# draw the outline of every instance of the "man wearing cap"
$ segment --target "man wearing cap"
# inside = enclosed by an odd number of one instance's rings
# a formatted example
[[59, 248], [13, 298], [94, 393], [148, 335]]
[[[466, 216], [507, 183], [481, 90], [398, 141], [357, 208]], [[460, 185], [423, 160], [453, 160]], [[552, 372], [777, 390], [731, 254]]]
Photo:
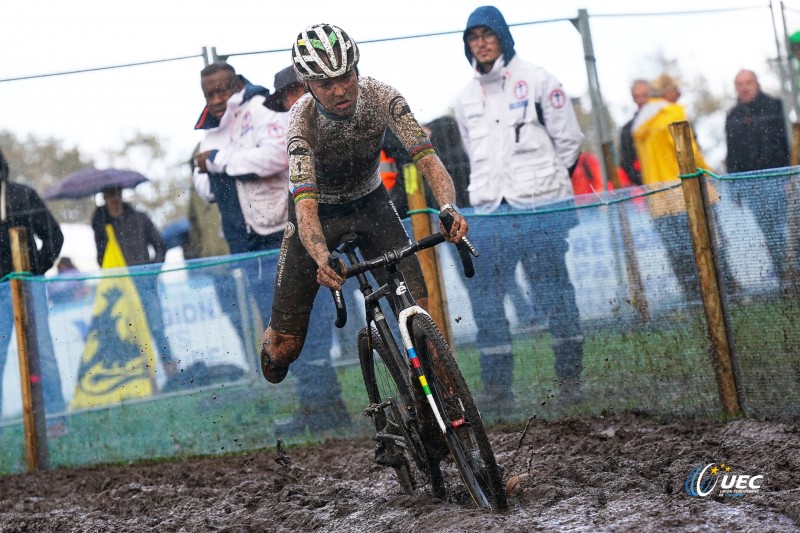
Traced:
[[274, 93], [267, 97], [264, 104], [267, 107], [277, 112], [284, 113], [288, 112], [296, 101], [306, 93], [305, 87], [298, 79], [293, 67], [291, 65], [276, 73], [274, 80]]
[[[516, 54], [513, 38], [501, 12], [493, 6], [483, 6], [470, 13], [463, 36], [465, 56], [474, 69], [474, 76], [457, 98], [455, 110], [460, 132], [470, 159], [470, 201], [477, 214], [499, 214], [522, 210], [536, 210], [574, 195], [570, 176], [577, 163], [584, 137], [569, 98], [558, 80], [542, 68], [525, 61]], [[504, 295], [516, 290], [514, 272], [520, 261], [528, 273], [547, 317], [558, 380], [557, 390], [563, 406], [579, 402], [583, 352], [583, 340], [575, 294], [566, 266], [567, 234], [578, 222], [575, 212], [567, 209], [559, 214], [529, 217], [532, 228], [526, 229], [522, 240], [512, 238], [514, 231], [498, 231], [498, 217], [480, 217], [473, 220], [473, 242], [478, 250], [492, 250], [475, 263], [476, 274], [484, 281], [469, 285], [477, 327], [484, 401], [481, 405], [495, 406], [498, 416], [513, 414], [515, 402], [512, 387], [514, 360], [511, 335], [503, 304]]]

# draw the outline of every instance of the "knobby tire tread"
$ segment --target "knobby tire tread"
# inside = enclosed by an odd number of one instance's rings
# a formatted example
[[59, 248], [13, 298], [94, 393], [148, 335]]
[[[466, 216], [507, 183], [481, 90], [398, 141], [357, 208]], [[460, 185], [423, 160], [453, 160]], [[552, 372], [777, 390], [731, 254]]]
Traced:
[[[414, 345], [432, 388], [437, 387], [448, 396], [454, 394], [460, 398], [470, 425], [454, 431], [459, 432], [471, 431], [477, 445], [479, 454], [484, 468], [479, 477], [485, 479], [487, 486], [481, 488], [491, 504], [493, 510], [503, 510], [507, 508], [507, 500], [501, 472], [493, 452], [480, 415], [466, 383], [449, 346], [438, 328], [428, 315], [419, 314], [412, 317], [411, 328]], [[472, 470], [469, 464], [461, 464], [457, 459], [457, 465], [471, 494], [473, 490], [469, 485], [464, 469]], [[426, 339], [430, 342], [435, 350], [435, 354], [428, 354]], [[415, 387], [418, 394], [422, 394], [421, 387]], [[473, 493], [473, 499], [478, 505], [478, 500]], [[436, 430], [441, 434], [437, 424]]]

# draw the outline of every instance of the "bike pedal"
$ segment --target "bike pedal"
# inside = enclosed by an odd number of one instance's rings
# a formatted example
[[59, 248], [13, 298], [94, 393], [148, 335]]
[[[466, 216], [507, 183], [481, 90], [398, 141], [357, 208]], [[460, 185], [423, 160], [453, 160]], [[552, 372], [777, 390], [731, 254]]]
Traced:
[[397, 468], [403, 465], [403, 457], [395, 454], [384, 453], [380, 455], [376, 454], [375, 461], [379, 466], [386, 467]]

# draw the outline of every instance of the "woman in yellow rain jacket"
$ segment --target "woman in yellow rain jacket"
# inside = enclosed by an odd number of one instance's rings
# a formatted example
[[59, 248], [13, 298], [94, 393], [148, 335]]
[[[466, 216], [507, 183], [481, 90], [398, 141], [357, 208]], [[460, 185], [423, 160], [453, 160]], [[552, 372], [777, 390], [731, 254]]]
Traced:
[[[651, 83], [651, 98], [639, 111], [633, 123], [632, 134], [641, 167], [642, 178], [645, 185], [651, 185], [678, 180], [680, 173], [676, 156], [674, 141], [667, 127], [673, 123], [687, 120], [683, 106], [676, 103], [681, 93], [676, 79], [663, 73]], [[693, 300], [699, 293], [698, 279], [690, 237], [682, 188], [673, 188], [648, 197], [648, 203], [655, 226], [661, 237], [676, 276], [687, 300]], [[710, 169], [693, 137], [692, 144], [696, 163], [699, 168]], [[708, 191], [712, 203], [716, 203], [719, 197], [714, 188], [709, 184]], [[732, 275], [722, 252], [723, 271], [727, 276]]]

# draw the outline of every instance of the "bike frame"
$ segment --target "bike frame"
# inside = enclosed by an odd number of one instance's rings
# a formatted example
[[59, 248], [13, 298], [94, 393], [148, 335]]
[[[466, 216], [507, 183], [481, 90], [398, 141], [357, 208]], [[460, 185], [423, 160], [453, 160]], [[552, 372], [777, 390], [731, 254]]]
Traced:
[[[385, 298], [389, 299], [400, 330], [402, 342], [407, 354], [407, 361], [416, 374], [427, 401], [443, 434], [447, 433], [447, 426], [438, 407], [435, 402], [426, 376], [415, 350], [408, 325], [410, 319], [419, 314], [429, 315], [422, 307], [417, 304], [407, 287], [403, 274], [397, 268], [396, 264], [391, 263], [385, 267], [388, 275], [386, 283], [374, 291], [364, 272], [355, 275], [360, 285], [360, 290], [365, 300], [367, 328], [374, 323], [387, 348], [397, 357], [402, 357], [393, 334], [390, 329], [380, 305], [380, 299]], [[359, 262], [355, 250], [358, 246], [354, 238], [344, 242], [342, 250], [352, 265]]]

